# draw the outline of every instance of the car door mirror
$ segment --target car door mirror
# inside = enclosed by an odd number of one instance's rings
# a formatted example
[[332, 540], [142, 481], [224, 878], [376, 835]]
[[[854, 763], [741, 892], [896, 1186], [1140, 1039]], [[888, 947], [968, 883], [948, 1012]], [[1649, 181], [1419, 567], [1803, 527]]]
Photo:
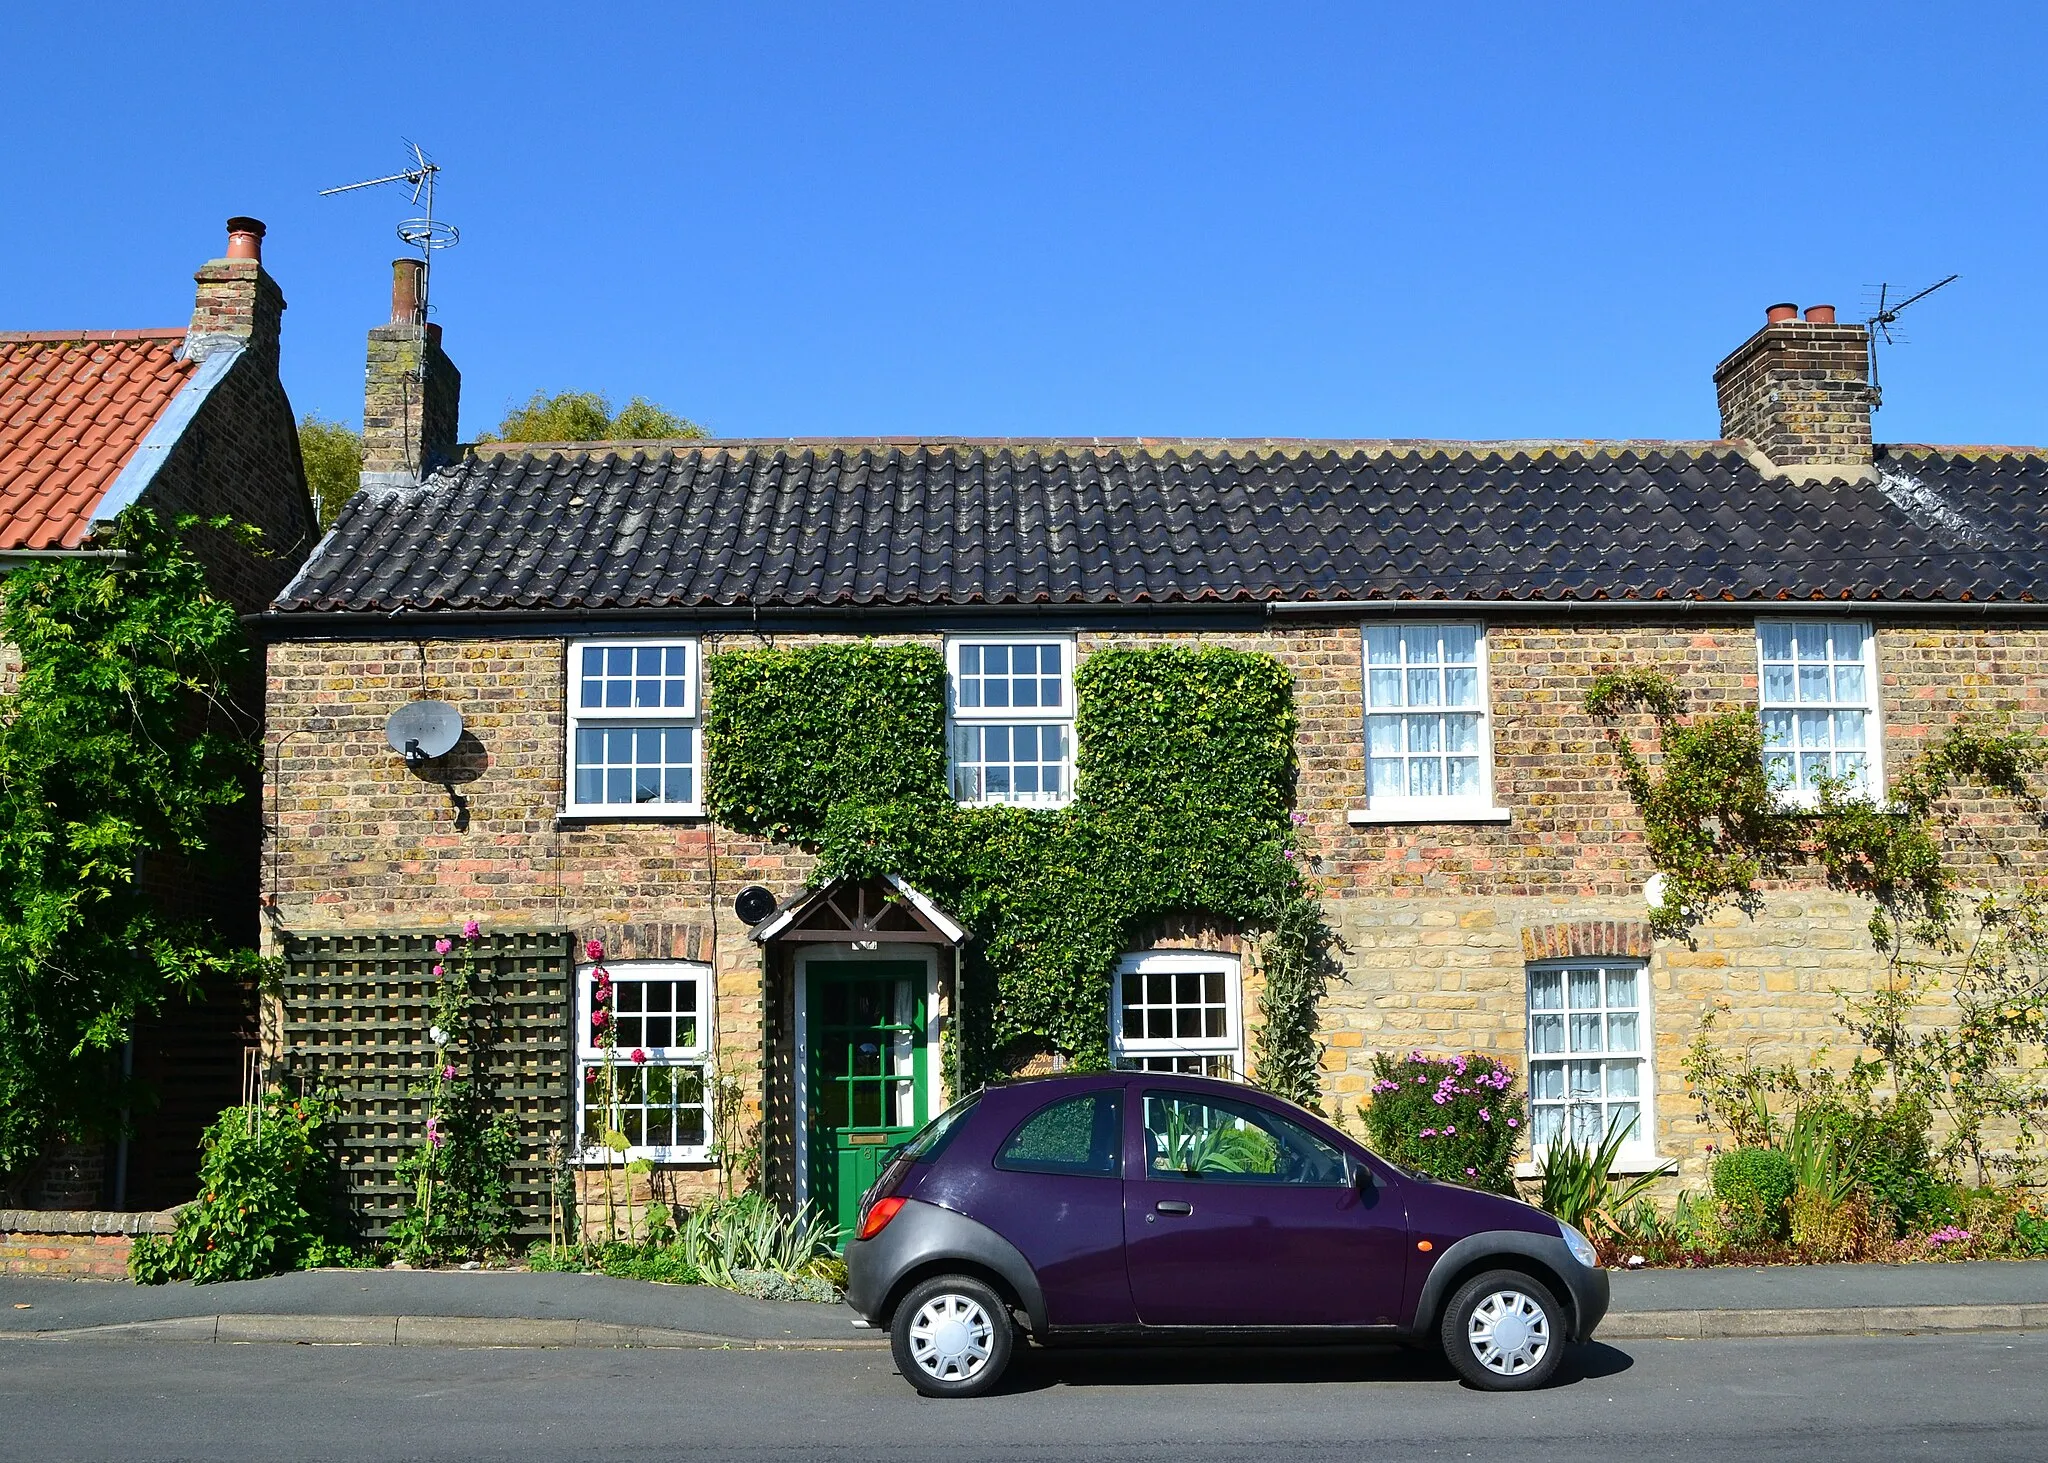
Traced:
[[1362, 1195], [1372, 1196], [1378, 1188], [1378, 1180], [1368, 1166], [1355, 1163], [1352, 1178], [1353, 1187]]

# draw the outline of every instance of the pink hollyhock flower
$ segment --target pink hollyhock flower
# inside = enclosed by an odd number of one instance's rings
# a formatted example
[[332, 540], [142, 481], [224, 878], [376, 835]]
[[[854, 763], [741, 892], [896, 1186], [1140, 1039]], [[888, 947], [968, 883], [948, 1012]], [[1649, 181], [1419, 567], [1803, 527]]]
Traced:
[[593, 1027], [602, 1027], [606, 1019], [607, 1013], [600, 1011], [594, 1011], [591, 1018]]
[[431, 1147], [436, 1148], [442, 1145], [445, 1140], [439, 1129], [438, 1119], [430, 1117], [426, 1122], [425, 1135]]
[[464, 924], [462, 933], [464, 939], [473, 940], [480, 938], [480, 923], [472, 918]]
[[443, 1080], [453, 1080], [456, 1075], [456, 1069], [452, 1064], [444, 1067], [442, 1074]]
[[450, 952], [453, 947], [452, 941], [444, 937], [437, 938], [434, 944], [435, 953], [444, 955]]
[[433, 967], [432, 973], [438, 977], [445, 974], [445, 969], [443, 965], [437, 964]]
[[602, 960], [604, 953], [604, 945], [600, 940], [592, 939], [585, 943], [585, 953], [587, 958], [593, 961]]
[[1511, 1128], [1517, 1128], [1519, 1125], [1518, 1119], [1511, 1117], [1507, 1119], [1507, 1125]]
[[644, 1049], [635, 1047], [630, 1055], [632, 1061], [636, 1064], [644, 1064], [647, 1059], [647, 1055]]

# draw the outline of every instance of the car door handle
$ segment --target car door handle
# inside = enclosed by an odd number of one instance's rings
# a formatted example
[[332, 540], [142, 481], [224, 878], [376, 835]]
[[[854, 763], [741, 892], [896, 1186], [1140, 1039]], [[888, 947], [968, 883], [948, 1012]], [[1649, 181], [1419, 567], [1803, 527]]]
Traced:
[[1178, 1215], [1190, 1215], [1192, 1211], [1192, 1204], [1184, 1201], [1160, 1201], [1155, 1206], [1156, 1211], [1163, 1214]]

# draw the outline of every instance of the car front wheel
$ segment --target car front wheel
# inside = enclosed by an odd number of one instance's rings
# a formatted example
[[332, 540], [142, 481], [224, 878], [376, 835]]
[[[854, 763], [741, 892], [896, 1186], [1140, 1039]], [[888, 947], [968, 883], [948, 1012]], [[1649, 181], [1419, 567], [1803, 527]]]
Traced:
[[995, 1386], [1010, 1361], [1014, 1342], [1013, 1325], [1008, 1308], [987, 1284], [971, 1276], [940, 1276], [917, 1285], [897, 1306], [891, 1325], [892, 1353], [899, 1373], [923, 1395], [935, 1397], [973, 1397]]
[[1551, 1380], [1561, 1361], [1566, 1329], [1565, 1313], [1549, 1289], [1524, 1272], [1499, 1270], [1478, 1275], [1460, 1287], [1445, 1310], [1440, 1337], [1446, 1358], [1465, 1381], [1481, 1390], [1510, 1391], [1537, 1389]]

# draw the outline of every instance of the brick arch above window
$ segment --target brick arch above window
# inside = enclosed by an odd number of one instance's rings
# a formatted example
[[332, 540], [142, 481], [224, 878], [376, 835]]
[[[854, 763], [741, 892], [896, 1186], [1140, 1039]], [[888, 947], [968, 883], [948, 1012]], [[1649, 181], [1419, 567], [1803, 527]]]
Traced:
[[675, 960], [704, 962], [710, 959], [711, 939], [708, 926], [673, 922], [637, 922], [622, 924], [592, 925], [579, 929], [576, 936], [579, 953], [586, 942], [592, 939], [601, 940], [607, 960]]
[[1522, 929], [1522, 942], [1525, 959], [1532, 961], [1554, 960], [1587, 957], [1622, 957], [1647, 959], [1652, 955], [1653, 939], [1647, 922], [1631, 920], [1583, 920], [1527, 926]]

